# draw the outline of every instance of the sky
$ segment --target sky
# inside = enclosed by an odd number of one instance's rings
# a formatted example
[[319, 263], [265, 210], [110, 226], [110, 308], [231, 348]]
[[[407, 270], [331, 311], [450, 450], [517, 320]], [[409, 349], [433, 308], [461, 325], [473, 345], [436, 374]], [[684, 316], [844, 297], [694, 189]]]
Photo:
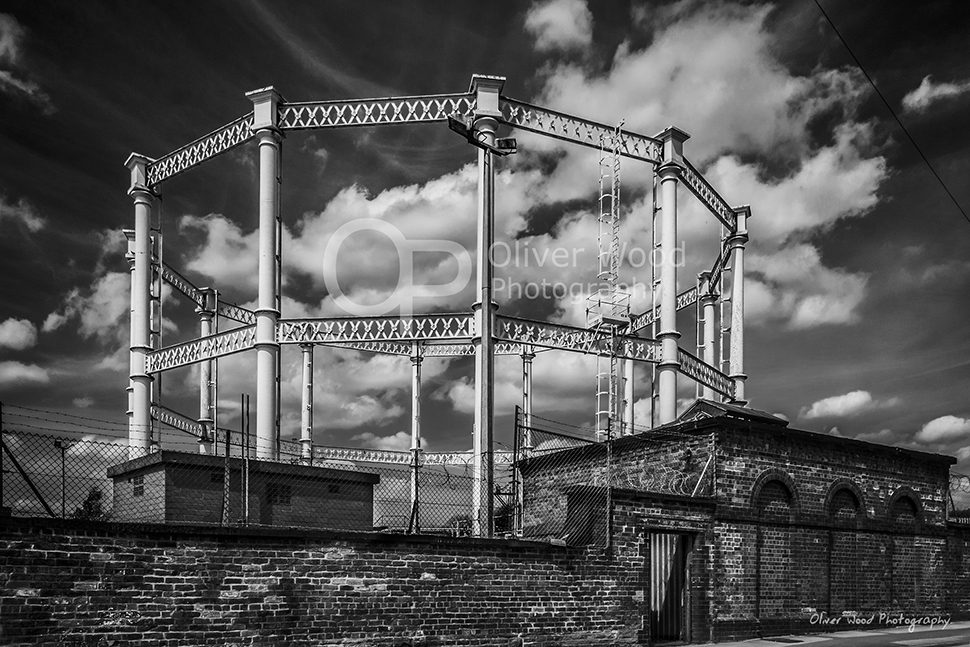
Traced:
[[[505, 76], [507, 96], [652, 136], [672, 124], [691, 134], [684, 152], [732, 205], [750, 204], [745, 365], [750, 406], [787, 416], [794, 427], [957, 456], [957, 471], [970, 472], [970, 304], [970, 224], [945, 193], [812, 2], [592, 2], [561, 0], [516, 3], [424, 2], [14, 2], [0, 8], [0, 399], [9, 404], [106, 420], [102, 435], [122, 435], [127, 380], [128, 282], [123, 229], [134, 225], [125, 159], [133, 151], [157, 158], [251, 110], [245, 92], [272, 84], [288, 102], [464, 92], [473, 73]], [[475, 150], [442, 124], [289, 133], [283, 144], [284, 318], [340, 314], [322, 265], [325, 248], [342, 226], [364, 217], [387, 221], [409, 239], [452, 240], [475, 253]], [[970, 209], [970, 57], [965, 56], [970, 9], [955, 2], [873, 3], [827, 0], [822, 4], [964, 210]], [[504, 285], [595, 281], [597, 152], [517, 131], [518, 153], [497, 163], [496, 240], [526, 253], [496, 270]], [[252, 142], [162, 183], [160, 217], [166, 262], [238, 304], [255, 304], [257, 153]], [[316, 349], [315, 440], [322, 444], [400, 449], [408, 446], [410, 365], [406, 359], [321, 347]], [[423, 431], [426, 449], [452, 451], [471, 447], [472, 365], [468, 359], [427, 359], [424, 364]], [[541, 353], [535, 361], [535, 413], [552, 419], [592, 423], [595, 360], [565, 353]], [[347, 238], [337, 251], [338, 290], [359, 303], [379, 302], [396, 289], [400, 260], [384, 237], [365, 234]], [[651, 167], [625, 159], [621, 165], [622, 281], [649, 285], [648, 271], [630, 250], [650, 250]], [[685, 252], [681, 290], [714, 259], [719, 233], [716, 221], [682, 188], [678, 239]], [[585, 325], [585, 294], [529, 298], [510, 289], [497, 293], [501, 313]], [[220, 423], [237, 426], [239, 393], [256, 394], [251, 353], [220, 361]], [[497, 440], [510, 443], [512, 409], [520, 401], [518, 359], [497, 359]], [[283, 350], [283, 437], [298, 436], [301, 373], [297, 348]], [[161, 403], [190, 415], [197, 411], [197, 372], [187, 367], [163, 375]], [[199, 326], [191, 308], [165, 292], [163, 345], [194, 338]], [[414, 257], [416, 283], [445, 284], [455, 273], [455, 259], [428, 252]], [[415, 300], [417, 311], [467, 311], [474, 298], [471, 284], [455, 294]], [[637, 419], [647, 421], [647, 370], [637, 371]], [[694, 345], [694, 317], [688, 309], [678, 319], [686, 348]], [[692, 383], [681, 380], [680, 407], [694, 396]], [[554, 250], [567, 250], [569, 263], [550, 263]], [[184, 436], [165, 432], [174, 447], [188, 444]], [[635, 310], [645, 308], [644, 294], [634, 294]]]

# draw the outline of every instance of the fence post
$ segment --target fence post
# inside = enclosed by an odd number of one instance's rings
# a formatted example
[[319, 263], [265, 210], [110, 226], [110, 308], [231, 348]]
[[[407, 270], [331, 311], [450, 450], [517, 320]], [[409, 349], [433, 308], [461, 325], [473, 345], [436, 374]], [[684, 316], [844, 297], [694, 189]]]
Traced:
[[7, 516], [8, 512], [7, 508], [4, 505], [4, 489], [3, 485], [5, 480], [4, 476], [3, 455], [4, 453], [2, 448], [3, 442], [3, 435], [5, 432], [3, 426], [3, 402], [0, 400], [0, 517]]
[[612, 444], [613, 436], [612, 432], [613, 422], [613, 417], [609, 415], [607, 419], [606, 462], [606, 544], [605, 550], [608, 555], [612, 552], [613, 538], [613, 486], [612, 463]]
[[520, 431], [520, 416], [522, 416], [522, 410], [517, 404], [515, 408], [513, 442], [512, 472], [513, 476], [512, 484], [513, 490], [513, 531], [516, 537], [522, 537], [522, 517], [524, 502], [524, 485], [521, 472], [519, 465], [520, 453], [519, 449], [522, 438]]

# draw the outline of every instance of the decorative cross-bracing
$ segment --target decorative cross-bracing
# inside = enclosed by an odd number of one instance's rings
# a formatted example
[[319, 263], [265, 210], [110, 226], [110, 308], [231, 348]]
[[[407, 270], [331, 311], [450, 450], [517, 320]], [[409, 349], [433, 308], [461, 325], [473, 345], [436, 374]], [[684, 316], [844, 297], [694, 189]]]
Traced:
[[278, 322], [277, 339], [279, 343], [321, 343], [399, 341], [462, 341], [471, 339], [475, 333], [475, 322], [472, 314], [432, 314], [404, 318], [396, 317], [354, 317], [303, 319], [285, 319]]
[[146, 370], [150, 373], [156, 373], [249, 350], [255, 346], [256, 326], [250, 325], [177, 344], [148, 353], [146, 359]]
[[[638, 333], [647, 329], [659, 316], [659, 307], [655, 307], [641, 314], [632, 316], [630, 322], [630, 329], [634, 333]], [[695, 304], [698, 299], [698, 287], [694, 286], [678, 294], [676, 300], [676, 307], [677, 311], [683, 310]]]
[[283, 130], [330, 128], [339, 127], [442, 122], [453, 116], [467, 118], [473, 114], [475, 99], [472, 94], [459, 94], [407, 97], [383, 99], [294, 103], [280, 106], [279, 125]]
[[[129, 454], [134, 458], [150, 451], [152, 419], [188, 431], [215, 428], [217, 358], [248, 350], [257, 352], [256, 456], [273, 459], [279, 439], [280, 345], [299, 344], [304, 355], [304, 407], [312, 407], [314, 346], [326, 346], [411, 357], [412, 369], [412, 449], [401, 454], [412, 464], [469, 464], [474, 475], [472, 522], [476, 534], [492, 534], [492, 475], [495, 465], [512, 460], [493, 446], [494, 357], [504, 354], [523, 358], [523, 411], [532, 411], [532, 365], [538, 353], [577, 352], [621, 362], [627, 403], [623, 416], [632, 420], [633, 361], [655, 365], [659, 424], [671, 423], [676, 418], [677, 374], [687, 376], [703, 386], [703, 393], [743, 402], [743, 277], [748, 207], [731, 207], [683, 154], [688, 134], [671, 127], [651, 137], [503, 96], [504, 77], [474, 75], [466, 92], [436, 95], [291, 103], [270, 87], [248, 93], [252, 111], [156, 160], [136, 153], [128, 158], [136, 226], [129, 237], [131, 300]], [[453, 119], [478, 151], [478, 195], [476, 300], [470, 312], [393, 317], [340, 317], [289, 319], [281, 312], [282, 240], [280, 197], [282, 135], [290, 130], [442, 123]], [[499, 127], [530, 132], [591, 148], [610, 149], [617, 179], [619, 157], [646, 163], [655, 180], [652, 236], [663, 258], [651, 276], [653, 300], [649, 309], [607, 330], [498, 315], [492, 297], [494, 225], [495, 156], [515, 151], [513, 142], [496, 138]], [[259, 184], [259, 265], [255, 311], [223, 301], [215, 288], [199, 288], [153, 252], [152, 217], [162, 182], [249, 141], [258, 142]], [[420, 449], [420, 368], [423, 357], [475, 357], [473, 452], [456, 454], [430, 454]], [[699, 285], [680, 291], [673, 251], [676, 243], [678, 185], [683, 183], [723, 227], [721, 254]], [[164, 281], [195, 306], [200, 319], [200, 337], [162, 348], [152, 336], [152, 279]], [[153, 375], [200, 362], [200, 418], [196, 422], [153, 401]], [[677, 314], [697, 302], [706, 314], [698, 319], [698, 352], [696, 356], [680, 346]], [[330, 449], [326, 456], [335, 460], [391, 460], [373, 450]], [[313, 416], [303, 416], [300, 437], [304, 460], [312, 446]], [[609, 211], [612, 241], [616, 238], [618, 191], [610, 189]], [[219, 320], [230, 320], [244, 325], [220, 333]], [[715, 354], [715, 325], [723, 331]], [[611, 399], [618, 403], [621, 394], [614, 384]], [[612, 367], [611, 380], [619, 379], [620, 367]]]

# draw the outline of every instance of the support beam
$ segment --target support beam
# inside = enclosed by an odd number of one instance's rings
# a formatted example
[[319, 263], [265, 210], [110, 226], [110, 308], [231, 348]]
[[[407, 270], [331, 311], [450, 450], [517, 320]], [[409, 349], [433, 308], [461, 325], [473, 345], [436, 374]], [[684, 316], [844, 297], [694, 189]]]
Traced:
[[523, 345], [522, 362], [522, 410], [524, 429], [523, 447], [526, 456], [529, 456], [533, 448], [532, 430], [533, 392], [532, 375], [533, 361], [536, 357], [534, 349], [531, 345]]
[[747, 403], [744, 387], [747, 376], [744, 372], [744, 252], [748, 236], [746, 224], [750, 213], [750, 207], [744, 206], [735, 209], [737, 228], [736, 232], [728, 238], [728, 244], [732, 251], [732, 286], [730, 352], [730, 376], [735, 385], [734, 403], [742, 405]]
[[683, 143], [690, 135], [671, 126], [657, 137], [663, 141], [663, 162], [657, 170], [660, 179], [662, 200], [661, 227], [660, 237], [661, 247], [660, 290], [660, 329], [657, 335], [661, 348], [661, 358], [658, 369], [659, 410], [658, 421], [661, 425], [672, 423], [676, 418], [678, 359], [678, 340], [680, 336], [676, 323], [677, 271], [675, 251], [677, 239], [677, 195], [678, 181], [683, 168]]
[[[717, 296], [711, 283], [712, 275], [708, 272], [701, 272], [699, 276], [699, 298], [703, 323], [701, 332], [702, 338], [700, 343], [703, 361], [711, 366], [716, 366], [715, 341], [716, 330], [715, 307]], [[702, 398], [710, 400], [714, 400], [715, 392], [710, 386], [704, 385], [702, 389]]]
[[276, 340], [276, 325], [280, 314], [277, 306], [278, 290], [277, 228], [280, 183], [279, 162], [281, 135], [277, 125], [278, 107], [281, 98], [274, 88], [270, 87], [246, 93], [254, 105], [253, 129], [259, 142], [259, 187], [258, 210], [259, 214], [258, 291], [256, 317], [257, 386], [256, 391], [256, 458], [273, 460], [277, 454], [276, 422], [278, 407], [277, 392], [279, 345]]
[[412, 408], [411, 417], [411, 470], [410, 493], [411, 511], [410, 515], [409, 530], [415, 533], [420, 532], [419, 499], [419, 473], [421, 462], [421, 409], [420, 405], [421, 395], [421, 367], [423, 359], [423, 350], [420, 343], [414, 342], [412, 346], [411, 358], [412, 370], [411, 401]]
[[[494, 238], [494, 156], [490, 149], [478, 148], [479, 181], [478, 186], [477, 279], [479, 292], [477, 301], [473, 307], [477, 323], [473, 345], [475, 349], [475, 399], [473, 443], [474, 458], [472, 504], [472, 535], [490, 537], [493, 533], [493, 457], [494, 343], [493, 333], [495, 305], [492, 300], [493, 270], [491, 248]], [[472, 128], [477, 141], [494, 148], [498, 123], [497, 118], [501, 117], [499, 98], [505, 78], [474, 75], [469, 89], [476, 96], [475, 120]]]
[[314, 359], [314, 344], [301, 344], [303, 373], [303, 379], [301, 409], [301, 434], [300, 438], [301, 452], [301, 462], [309, 465], [312, 461], [313, 433], [313, 391], [314, 379], [313, 375]]
[[[200, 363], [199, 385], [199, 423], [202, 427], [202, 433], [199, 438], [199, 452], [204, 455], [213, 453], [213, 444], [215, 440], [215, 434], [213, 408], [213, 395], [214, 385], [212, 372], [213, 360], [209, 359]], [[216, 308], [216, 297], [215, 290], [208, 288], [200, 291], [201, 303], [196, 309], [200, 322], [200, 337], [211, 335], [213, 331], [212, 326]]]
[[134, 243], [132, 247], [133, 268], [131, 281], [130, 342], [130, 376], [131, 402], [129, 422], [129, 458], [133, 459], [149, 454], [151, 437], [151, 419], [150, 414], [152, 377], [146, 372], [146, 354], [151, 351], [150, 334], [151, 233], [150, 228], [152, 210], [156, 196], [146, 184], [146, 166], [152, 160], [142, 155], [132, 154], [125, 163], [131, 173], [131, 183], [129, 193], [134, 203]]
[[632, 435], [634, 432], [634, 401], [635, 397], [634, 386], [634, 361], [627, 359], [621, 360], [623, 369], [623, 382], [624, 390], [622, 420], [622, 427], [621, 431], [622, 435]]

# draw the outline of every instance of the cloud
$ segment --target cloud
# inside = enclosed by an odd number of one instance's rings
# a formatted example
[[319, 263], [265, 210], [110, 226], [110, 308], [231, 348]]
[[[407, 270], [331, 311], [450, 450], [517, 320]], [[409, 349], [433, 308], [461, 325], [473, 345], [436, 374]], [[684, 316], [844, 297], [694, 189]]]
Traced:
[[49, 96], [37, 83], [18, 75], [19, 59], [21, 58], [26, 31], [13, 16], [6, 14], [0, 14], [0, 91], [29, 101], [40, 107], [45, 114], [50, 115], [56, 110]]
[[953, 98], [970, 91], [970, 80], [948, 83], [935, 83], [931, 80], [931, 76], [927, 75], [922, 80], [919, 86], [905, 95], [902, 100], [902, 104], [905, 110], [911, 112], [925, 112], [932, 104], [944, 99]]
[[770, 6], [694, 3], [690, 10], [645, 26], [655, 32], [649, 46], [635, 50], [626, 41], [618, 47], [607, 71], [601, 75], [580, 64], [561, 64], [550, 69], [538, 102], [568, 113], [582, 115], [614, 124], [623, 116], [629, 129], [651, 135], [676, 119], [676, 124], [694, 136], [686, 145], [687, 154], [696, 162], [705, 162], [723, 151], [769, 153], [787, 158], [796, 157], [810, 148], [809, 123], [820, 115], [834, 110], [844, 112], [851, 110], [867, 90], [864, 79], [856, 70], [817, 70], [808, 76], [793, 76], [772, 54], [774, 39], [765, 26]]
[[37, 214], [33, 206], [28, 202], [22, 198], [15, 203], [9, 200], [0, 193], [0, 223], [7, 221], [16, 222], [25, 227], [28, 232], [35, 233], [41, 230], [46, 224], [46, 220]]
[[592, 44], [592, 15], [584, 0], [549, 0], [533, 3], [525, 17], [525, 29], [535, 37], [534, 47], [540, 51], [565, 50], [587, 47]]
[[[411, 443], [411, 433], [404, 431], [399, 431], [394, 434], [387, 436], [380, 436], [370, 432], [365, 432], [352, 436], [351, 440], [360, 443], [362, 446], [376, 449], [398, 451], [406, 451], [410, 449]], [[422, 438], [422, 448], [427, 449], [427, 442]]]
[[45, 384], [49, 383], [50, 379], [47, 370], [34, 364], [26, 364], [15, 361], [4, 361], [0, 363], [0, 385], [8, 387], [22, 386], [28, 383]]
[[745, 316], [748, 323], [768, 323], [783, 321], [792, 329], [804, 329], [826, 324], [849, 324], [858, 321], [858, 307], [864, 301], [867, 275], [825, 267], [815, 246], [806, 243], [785, 247], [772, 253], [751, 253], [745, 284]]
[[73, 398], [72, 403], [75, 407], [84, 409], [85, 408], [90, 408], [94, 403], [93, 398], [89, 397], [82, 397], [78, 398]]
[[43, 332], [51, 332], [60, 328], [69, 321], [77, 320], [79, 324], [78, 331], [83, 338], [93, 338], [105, 343], [119, 340], [119, 332], [123, 329], [126, 336], [130, 304], [129, 290], [131, 280], [128, 272], [109, 272], [96, 279], [87, 294], [76, 288], [70, 291], [66, 297], [60, 310], [50, 313], [42, 326]]
[[899, 398], [892, 398], [882, 401], [873, 399], [870, 392], [863, 390], [859, 390], [840, 395], [828, 397], [817, 401], [801, 411], [801, 417], [809, 419], [820, 418], [845, 417], [851, 417], [870, 410], [894, 406], [899, 403]]
[[35, 345], [37, 338], [37, 330], [33, 323], [26, 319], [20, 320], [11, 318], [0, 323], [0, 348], [4, 347], [15, 350], [24, 350]]
[[970, 438], [970, 418], [963, 418], [951, 415], [946, 415], [934, 419], [924, 424], [915, 437], [918, 441], [927, 443], [953, 441], [961, 438], [965, 439]]

